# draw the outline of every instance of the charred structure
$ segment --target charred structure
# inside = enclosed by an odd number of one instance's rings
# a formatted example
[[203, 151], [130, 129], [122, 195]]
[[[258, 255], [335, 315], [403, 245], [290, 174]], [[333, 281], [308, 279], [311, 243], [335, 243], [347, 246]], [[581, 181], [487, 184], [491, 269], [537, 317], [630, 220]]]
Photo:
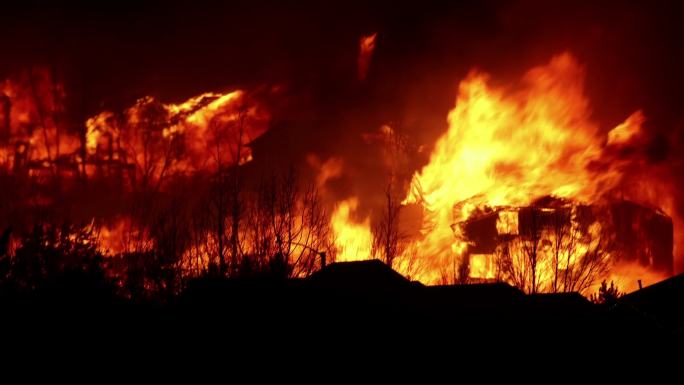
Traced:
[[[605, 251], [613, 255], [612, 264], [636, 263], [646, 269], [662, 272], [667, 275], [673, 275], [673, 227], [672, 220], [658, 209], [648, 207], [626, 200], [607, 200], [593, 204], [584, 204], [564, 199], [545, 197], [523, 207], [480, 207], [465, 221], [454, 224], [453, 228], [457, 238], [462, 237], [468, 244], [467, 252], [470, 266], [470, 277], [479, 280], [495, 279], [498, 273], [496, 263], [497, 255], [511, 242], [525, 238], [536, 238], [533, 246], [540, 259], [551, 258], [552, 253], [572, 252], [576, 250], [561, 250], [563, 238], [577, 237], [571, 241], [581, 242], [582, 238], [590, 237], [591, 227], [595, 223], [599, 225], [605, 239]], [[566, 247], [577, 247], [574, 244]]]

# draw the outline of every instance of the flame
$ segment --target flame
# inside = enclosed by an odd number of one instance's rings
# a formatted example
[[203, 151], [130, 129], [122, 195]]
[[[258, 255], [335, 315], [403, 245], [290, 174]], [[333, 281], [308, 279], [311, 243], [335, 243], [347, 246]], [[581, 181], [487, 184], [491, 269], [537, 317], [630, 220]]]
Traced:
[[[423, 236], [414, 242], [429, 267], [419, 279], [429, 282], [438, 281], [445, 267], [465, 258], [468, 245], [456, 224], [465, 221], [481, 209], [487, 207], [520, 207], [529, 205], [539, 197], [552, 196], [582, 203], [596, 202], [605, 194], [618, 186], [624, 176], [621, 162], [605, 162], [606, 148], [627, 144], [638, 136], [645, 118], [638, 110], [605, 136], [591, 119], [588, 101], [584, 94], [584, 70], [569, 53], [554, 57], [547, 65], [534, 68], [526, 73], [517, 87], [494, 87], [489, 85], [489, 78], [486, 74], [474, 71], [459, 85], [456, 105], [448, 114], [449, 129], [437, 141], [427, 165], [414, 175], [411, 188], [403, 204], [419, 203], [426, 209]], [[471, 278], [493, 278], [490, 256], [472, 254], [469, 258]], [[512, 229], [517, 229], [517, 216], [502, 212], [496, 223], [500, 234], [510, 234]], [[583, 244], [576, 250], [569, 263], [573, 263], [575, 257], [587, 251], [591, 244]], [[540, 276], [548, 276], [550, 270], [541, 263], [538, 267]], [[600, 162], [608, 167], [591, 167]]]
[[86, 131], [82, 138], [79, 133], [66, 125], [68, 120], [62, 118], [66, 95], [61, 84], [46, 69], [34, 68], [0, 82], [0, 167], [7, 171], [21, 171], [32, 176], [41, 176], [46, 169], [54, 176], [60, 173], [85, 173], [87, 177], [108, 176], [116, 170], [127, 170], [131, 179], [143, 179], [144, 183], [155, 184], [171, 175], [195, 173], [199, 171], [212, 171], [235, 164], [244, 164], [252, 160], [252, 154], [248, 144], [268, 130], [268, 114], [252, 96], [241, 89], [223, 93], [212, 92], [204, 93], [177, 104], [161, 102], [152, 97], [143, 97], [123, 112], [103, 111], [85, 120]]
[[486, 75], [471, 73], [461, 85], [456, 106], [449, 114], [449, 130], [437, 142], [430, 161], [413, 180], [422, 187], [422, 197], [413, 190], [405, 202], [425, 202], [429, 207], [440, 208], [450, 211], [454, 204], [480, 194], [486, 202], [495, 205], [525, 205], [538, 196], [553, 195], [562, 197], [591, 198], [595, 193], [595, 184], [586, 169], [590, 161], [599, 157], [601, 152], [597, 126], [590, 122], [587, 101], [583, 96], [581, 83], [582, 71], [568, 54], [553, 59], [549, 66], [532, 70], [525, 77], [523, 90], [509, 97], [502, 90], [488, 87]]
[[375, 48], [377, 33], [373, 33], [373, 34], [361, 37], [359, 44], [358, 67], [358, 77], [362, 82], [366, 78], [370, 64], [371, 57]]
[[[639, 289], [639, 279], [643, 288], [644, 287], [657, 283], [669, 277], [667, 275], [650, 269], [637, 263], [617, 263], [611, 270], [607, 277], [605, 277], [606, 282], [614, 282], [621, 292], [628, 293], [635, 291]], [[596, 282], [590, 291], [594, 293], [597, 292], [601, 282]]]
[[171, 174], [189, 174], [204, 170], [214, 170], [237, 163], [241, 165], [251, 161], [252, 157], [251, 151], [247, 144], [262, 135], [267, 129], [266, 121], [269, 117], [259, 106], [248, 104], [246, 95], [241, 89], [224, 94], [216, 93], [205, 93], [191, 98], [181, 104], [164, 104], [151, 97], [146, 97], [138, 100], [135, 105], [125, 111], [123, 119], [116, 120], [112, 112], [105, 111], [87, 121], [88, 132], [87, 141], [89, 153], [93, 153], [104, 133], [110, 136], [115, 143], [120, 143], [118, 150], [122, 159], [129, 159], [139, 170], [138, 174], [148, 176], [155, 180]]
[[78, 139], [64, 130], [62, 117], [64, 100], [66, 96], [62, 86], [46, 68], [34, 67], [6, 79], [0, 83], [0, 164], [6, 168], [12, 165], [32, 163], [34, 170], [28, 174], [36, 173], [42, 169], [52, 169], [56, 161], [61, 155], [75, 151], [79, 145]]
[[108, 225], [106, 224], [98, 226], [98, 234], [97, 238], [99, 251], [104, 255], [111, 256], [127, 253], [150, 251], [154, 248], [154, 241], [147, 231], [140, 226], [136, 224], [132, 218], [127, 216], [121, 216]]
[[470, 277], [475, 278], [488, 280], [495, 279], [495, 270], [494, 263], [492, 255], [486, 254], [472, 254], [470, 257]]
[[640, 134], [642, 126], [645, 121], [645, 117], [641, 111], [637, 111], [622, 123], [611, 130], [607, 136], [607, 145], [619, 145], [629, 143], [629, 141]]
[[335, 157], [331, 157], [323, 162], [314, 154], [309, 154], [306, 159], [308, 164], [317, 171], [316, 182], [316, 186], [323, 189], [328, 181], [338, 178], [342, 175], [344, 166], [343, 158]]
[[337, 249], [336, 260], [343, 262], [369, 259], [371, 255], [371, 247], [372, 237], [370, 229], [370, 218], [366, 218], [360, 223], [355, 222], [352, 218], [358, 207], [358, 198], [354, 197], [341, 201], [331, 216], [331, 225], [335, 238], [335, 245]]
[[[602, 130], [591, 118], [590, 104], [584, 93], [584, 68], [567, 52], [527, 72], [517, 84], [493, 87], [486, 73], [473, 71], [460, 83], [454, 108], [447, 114], [448, 129], [436, 142], [427, 164], [414, 174], [403, 204], [419, 206], [423, 216], [419, 234], [406, 242], [393, 266], [406, 275], [427, 283], [444, 281], [446, 275], [460, 273], [465, 265], [469, 280], [498, 280], [495, 255], [473, 250], [463, 224], [484, 214], [493, 216], [497, 237], [508, 239], [507, 251], [519, 254], [524, 245], [514, 240], [521, 235], [520, 209], [546, 196], [571, 203], [570, 238], [560, 238], [547, 229], [542, 230], [538, 265], [528, 266], [518, 257], [513, 258], [516, 267], [539, 277], [540, 287], [531, 290], [548, 290], [554, 277], [554, 257], [564, 271], [572, 270], [582, 256], [592, 253], [606, 227], [598, 220], [582, 225], [576, 206], [598, 204], [617, 191], [642, 204], [660, 208], [672, 218], [677, 229], [684, 221], [675, 214], [676, 199], [665, 175], [628, 150], [639, 147], [645, 136], [642, 128], [647, 118], [638, 110], [610, 131]], [[29, 177], [61, 172], [60, 167], [74, 171], [82, 164], [87, 176], [108, 175], [101, 169], [113, 164], [131, 172], [134, 183], [166, 187], [161, 182], [170, 176], [217, 172], [253, 160], [249, 144], [267, 131], [269, 115], [245, 90], [203, 93], [180, 103], [164, 103], [148, 95], [121, 112], [104, 111], [87, 119], [85, 137], [61, 127], [60, 114], [65, 93], [47, 71], [32, 70], [0, 83], [0, 165], [7, 173], [25, 168]], [[367, 260], [372, 256], [371, 216], [361, 217], [358, 211], [360, 198], [355, 196], [337, 202], [330, 220], [338, 261]], [[100, 228], [100, 248], [109, 255], [153, 249], [155, 239], [131, 218], [120, 218]], [[648, 284], [663, 276], [641, 265], [619, 261], [617, 256], [607, 252], [610, 270], [598, 278], [616, 281], [625, 290], [633, 290], [637, 278]], [[222, 243], [209, 231], [183, 253], [183, 269], [204, 271]], [[325, 194], [330, 207], [337, 197], [325, 188], [327, 184], [344, 176], [344, 159], [333, 156], [324, 161], [310, 154], [306, 161], [318, 172], [314, 184]], [[378, 132], [362, 134], [368, 144], [382, 143], [387, 148], [402, 150], [408, 141], [389, 125], [383, 125]], [[359, 39], [358, 78], [366, 79], [376, 41], [377, 33]], [[394, 176], [400, 166], [394, 152], [386, 148], [382, 158]], [[53, 203], [50, 197], [32, 196], [32, 202]], [[294, 244], [287, 253], [310, 252]], [[683, 235], [675, 234], [675, 253], [679, 248]], [[551, 207], [538, 207], [544, 214], [554, 213]], [[301, 237], [309, 237], [309, 229], [303, 229]]]

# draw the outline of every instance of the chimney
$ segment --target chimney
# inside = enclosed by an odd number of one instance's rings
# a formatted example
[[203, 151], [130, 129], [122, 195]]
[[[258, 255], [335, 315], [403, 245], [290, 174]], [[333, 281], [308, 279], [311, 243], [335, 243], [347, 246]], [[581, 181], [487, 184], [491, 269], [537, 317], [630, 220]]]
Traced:
[[638, 281], [639, 290], [643, 289], [642, 288], [642, 282], [640, 278]]

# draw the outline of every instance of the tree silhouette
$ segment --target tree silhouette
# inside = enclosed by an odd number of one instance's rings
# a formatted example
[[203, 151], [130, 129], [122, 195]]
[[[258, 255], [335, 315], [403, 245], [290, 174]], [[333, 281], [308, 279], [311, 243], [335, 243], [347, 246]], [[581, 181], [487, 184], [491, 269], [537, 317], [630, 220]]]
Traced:
[[610, 305], [615, 303], [624, 293], [620, 292], [618, 287], [614, 283], [611, 279], [609, 287], [606, 281], [607, 280], [603, 280], [597, 292], [591, 295], [590, 298], [591, 301], [598, 304], [605, 304]]
[[401, 206], [400, 202], [393, 190], [394, 184], [391, 178], [385, 189], [385, 204], [382, 209], [381, 216], [372, 227], [372, 241], [371, 254], [385, 262], [388, 266], [393, 267], [395, 260], [403, 251], [402, 237], [399, 228], [399, 217]]
[[515, 236], [505, 235], [497, 248], [495, 257], [497, 279], [508, 282], [528, 293], [547, 292], [586, 292], [609, 268], [613, 243], [607, 223], [599, 223], [596, 219], [588, 220], [580, 218], [576, 208], [565, 206], [548, 209], [533, 206], [521, 209], [520, 216], [519, 234]]
[[22, 238], [21, 243], [10, 260], [7, 277], [8, 283], [20, 291], [31, 292], [59, 282], [80, 280], [95, 285], [106, 285], [110, 282], [106, 276], [103, 264], [103, 256], [97, 249], [97, 245], [92, 226], [77, 226], [69, 224], [58, 226], [47, 224], [38, 224], [33, 227], [33, 231]]
[[315, 271], [317, 259], [321, 253], [330, 249], [332, 244], [328, 217], [321, 203], [317, 188], [311, 184], [302, 185], [293, 168], [282, 174], [273, 174], [267, 178], [261, 178], [255, 197], [253, 194], [249, 207], [250, 220], [247, 227], [246, 252], [242, 266], [250, 266], [251, 271], [267, 270], [282, 277], [295, 277], [306, 276]]

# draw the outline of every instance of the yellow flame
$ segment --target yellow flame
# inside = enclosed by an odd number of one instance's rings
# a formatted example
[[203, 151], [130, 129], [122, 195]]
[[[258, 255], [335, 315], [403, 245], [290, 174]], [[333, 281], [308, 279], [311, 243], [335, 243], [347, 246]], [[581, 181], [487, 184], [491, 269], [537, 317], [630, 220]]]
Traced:
[[372, 237], [370, 229], [370, 218], [366, 218], [360, 223], [355, 222], [352, 218], [358, 207], [358, 198], [352, 197], [339, 203], [331, 217], [332, 229], [335, 235], [335, 243], [337, 250], [336, 261], [352, 261], [369, 259], [371, 254], [371, 247]]
[[[444, 267], [464, 258], [469, 246], [462, 230], [453, 224], [468, 220], [478, 208], [526, 206], [539, 197], [552, 196], [571, 199], [578, 202], [594, 202], [604, 193], [618, 185], [623, 175], [618, 166], [592, 172], [589, 164], [601, 158], [605, 145], [623, 143], [638, 133], [645, 118], [638, 111], [604, 137], [590, 117], [589, 104], [583, 88], [584, 71], [571, 55], [563, 54], [553, 58], [549, 64], [534, 68], [526, 73], [518, 87], [492, 87], [486, 74], [472, 72], [459, 86], [456, 105], [448, 114], [449, 129], [437, 140], [428, 164], [413, 176], [412, 186], [403, 203], [421, 203], [426, 209], [423, 237], [414, 241], [421, 256], [429, 266], [419, 278], [428, 282], [437, 281]], [[471, 277], [492, 278], [492, 264], [488, 256], [472, 254], [469, 258]], [[499, 234], [517, 234], [518, 220], [517, 212], [500, 212], [496, 223]], [[592, 247], [579, 241], [569, 259], [572, 264], [578, 256]], [[542, 258], [538, 273], [542, 277], [550, 275], [549, 258]]]

